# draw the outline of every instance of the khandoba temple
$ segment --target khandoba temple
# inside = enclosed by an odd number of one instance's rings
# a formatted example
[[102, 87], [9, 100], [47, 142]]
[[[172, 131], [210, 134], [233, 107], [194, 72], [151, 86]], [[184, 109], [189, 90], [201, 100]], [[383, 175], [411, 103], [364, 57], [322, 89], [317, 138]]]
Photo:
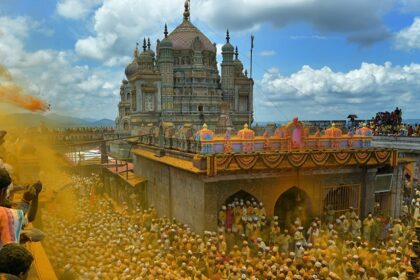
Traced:
[[[387, 188], [392, 188], [390, 178], [398, 172], [396, 150], [373, 148], [371, 144], [372, 131], [364, 126], [351, 135], [345, 134], [337, 126], [326, 129], [325, 135], [313, 134], [296, 118], [284, 127], [268, 126], [257, 131], [249, 128], [252, 121], [253, 103], [253, 80], [248, 77], [240, 60], [237, 49], [231, 44], [228, 30], [222, 50], [221, 76], [217, 68], [216, 47], [206, 36], [191, 23], [187, 1], [181, 24], [169, 33], [165, 25], [163, 40], [157, 40], [156, 51], [152, 50], [150, 40], [144, 39], [142, 52], [135, 48], [132, 60], [125, 70], [127, 78], [121, 85], [117, 132], [140, 136], [131, 147], [133, 157], [134, 173], [147, 181], [144, 191], [144, 200], [155, 207], [159, 215], [177, 219], [192, 226], [195, 231], [217, 230], [217, 216], [220, 210], [230, 207], [239, 200], [251, 200], [264, 208], [268, 216], [278, 216], [281, 224], [293, 223], [296, 217], [304, 217], [303, 224], [308, 223], [314, 216], [320, 216], [328, 206], [334, 211], [345, 213], [350, 209], [363, 216], [374, 211], [376, 186], [376, 177], [380, 174]], [[387, 197], [381, 197], [391, 214], [399, 216], [398, 208], [390, 207], [399, 201], [397, 193], [389, 192]], [[116, 151], [121, 145], [111, 144], [112, 152]]]
[[[382, 135], [374, 120], [355, 122], [356, 115], [349, 115], [351, 121], [305, 122], [296, 117], [284, 124], [254, 125], [254, 81], [241, 62], [238, 48], [233, 46], [227, 30], [219, 69], [215, 45], [190, 20], [189, 1], [185, 1], [182, 22], [173, 30], [163, 27], [163, 37], [154, 44], [147, 38], [135, 46], [131, 61], [125, 68], [126, 79], [122, 80], [115, 128], [76, 128], [51, 130], [44, 126], [25, 132], [0, 133], [1, 149], [0, 187], [3, 203], [0, 214], [0, 273], [20, 277], [0, 279], [24, 279], [29, 272], [29, 279], [330, 279], [415, 279], [420, 270], [419, 223], [420, 195], [418, 182], [420, 158], [420, 137]], [[402, 127], [401, 108], [392, 112], [392, 127]], [[33, 183], [23, 187], [17, 183], [23, 178]], [[55, 161], [42, 161], [42, 154]], [[17, 266], [20, 260], [26, 266]]]

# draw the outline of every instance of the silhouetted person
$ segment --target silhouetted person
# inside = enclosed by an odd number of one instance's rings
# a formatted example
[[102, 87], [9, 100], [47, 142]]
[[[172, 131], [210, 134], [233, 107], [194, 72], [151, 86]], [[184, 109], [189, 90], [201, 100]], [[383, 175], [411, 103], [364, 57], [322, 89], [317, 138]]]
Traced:
[[25, 248], [18, 244], [14, 243], [10, 243], [3, 246], [0, 250], [0, 279], [16, 280], [23, 279], [27, 279], [30, 268], [32, 263], [34, 259], [31, 253]]

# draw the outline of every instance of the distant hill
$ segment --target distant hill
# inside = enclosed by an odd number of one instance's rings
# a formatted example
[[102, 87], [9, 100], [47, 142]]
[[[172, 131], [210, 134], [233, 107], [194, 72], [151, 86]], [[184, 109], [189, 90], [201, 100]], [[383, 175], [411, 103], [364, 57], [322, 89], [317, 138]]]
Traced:
[[114, 127], [115, 123], [113, 120], [107, 119], [103, 119], [99, 120], [90, 122], [90, 126], [97, 127]]
[[85, 119], [66, 116], [60, 115], [55, 113], [51, 113], [46, 115], [37, 114], [33, 113], [18, 113], [6, 115], [1, 117], [1, 124], [0, 124], [3, 128], [14, 127], [38, 127], [43, 122], [47, 127], [52, 128], [60, 128], [83, 127], [113, 127], [115, 124], [113, 120], [105, 119], [98, 120], [90, 119]]

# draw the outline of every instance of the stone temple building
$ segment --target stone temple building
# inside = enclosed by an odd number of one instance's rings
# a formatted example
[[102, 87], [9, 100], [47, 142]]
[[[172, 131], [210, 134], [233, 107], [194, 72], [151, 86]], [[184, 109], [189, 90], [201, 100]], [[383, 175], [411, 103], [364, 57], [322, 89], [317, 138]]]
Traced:
[[190, 18], [189, 2], [186, 0], [182, 23], [169, 34], [165, 24], [163, 40], [157, 40], [155, 52], [152, 50], [150, 39], [144, 39], [142, 52], [136, 46], [132, 60], [125, 69], [127, 80], [123, 80], [120, 89], [121, 100], [119, 104], [119, 114], [116, 120], [116, 126], [119, 131], [132, 131], [149, 124], [158, 125], [162, 122], [172, 122], [176, 128], [188, 123], [197, 129], [205, 122], [212, 130], [222, 126], [242, 127], [246, 123], [251, 123], [253, 116], [253, 80], [248, 77], [242, 63], [239, 59], [238, 50], [230, 42], [229, 30], [226, 35], [226, 42], [222, 48], [223, 59], [221, 65], [221, 76], [219, 72], [216, 56], [216, 43], [212, 43], [200, 30], [191, 23]]

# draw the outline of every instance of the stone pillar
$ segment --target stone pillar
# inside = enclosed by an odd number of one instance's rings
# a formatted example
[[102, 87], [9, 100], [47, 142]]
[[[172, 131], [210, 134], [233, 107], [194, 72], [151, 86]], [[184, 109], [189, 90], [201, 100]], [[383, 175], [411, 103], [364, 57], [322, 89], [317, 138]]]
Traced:
[[103, 142], [101, 142], [100, 150], [101, 154], [101, 164], [108, 163], [108, 157], [106, 143], [104, 140]]
[[360, 204], [361, 209], [360, 214], [361, 212], [361, 217], [364, 218], [368, 215], [369, 211], [373, 213], [375, 202], [375, 184], [376, 168], [374, 169], [369, 169], [366, 167], [364, 167], [363, 172], [361, 196], [361, 206]]
[[205, 200], [204, 215], [204, 228], [207, 230], [215, 231], [217, 230], [217, 226], [218, 204], [218, 193], [216, 189], [216, 186], [212, 185], [213, 184], [206, 183], [204, 187], [205, 188], [204, 197], [205, 195], [204, 202]]
[[399, 217], [401, 213], [402, 199], [402, 190], [404, 186], [404, 165], [401, 164], [394, 168], [393, 179], [391, 187], [391, 204], [392, 208], [391, 211], [391, 215], [395, 218]]

